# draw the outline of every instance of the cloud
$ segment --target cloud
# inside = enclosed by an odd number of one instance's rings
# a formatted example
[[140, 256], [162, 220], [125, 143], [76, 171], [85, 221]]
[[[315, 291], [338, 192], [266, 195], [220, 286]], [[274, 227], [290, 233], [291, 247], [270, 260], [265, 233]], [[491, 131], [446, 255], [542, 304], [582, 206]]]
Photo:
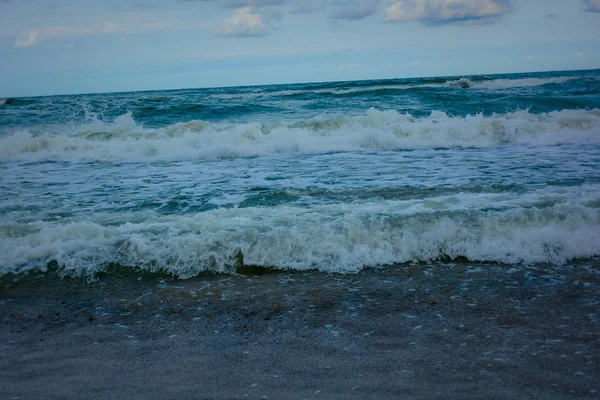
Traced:
[[380, 0], [351, 0], [336, 10], [331, 14], [331, 18], [335, 19], [358, 20], [363, 19], [375, 13], [377, 8], [380, 3]]
[[536, 59], [535, 56], [529, 55], [531, 56], [527, 56], [527, 60], [532, 61], [534, 61]]
[[586, 7], [585, 11], [592, 12], [600, 12], [600, 0], [583, 0], [583, 1], [586, 6]]
[[37, 41], [39, 36], [39, 32], [28, 32], [23, 37], [16, 40], [14, 46], [17, 48], [33, 47], [33, 46], [37, 45]]
[[260, 7], [281, 5], [285, 4], [285, 0], [220, 0], [219, 2], [225, 6], [230, 8], [249, 7]]
[[291, 11], [293, 15], [294, 14], [310, 14], [322, 11], [325, 7], [325, 0], [297, 0], [294, 2], [295, 8]]
[[459, 23], [463, 24], [474, 23], [486, 23], [493, 22], [500, 17], [511, 11], [510, 0], [389, 0], [390, 4], [385, 10], [387, 22], [419, 21], [427, 25], [437, 25], [453, 23]]
[[14, 46], [18, 48], [37, 46], [41, 41], [52, 39], [70, 37], [78, 37], [108, 34], [143, 33], [153, 31], [176, 30], [206, 28], [210, 24], [201, 22], [188, 22], [176, 20], [158, 20], [156, 21], [138, 21], [130, 22], [126, 25], [112, 22], [106, 22], [95, 24], [75, 26], [51, 26], [31, 31], [25, 33], [15, 41]]
[[38, 45], [40, 41], [51, 38], [68, 37], [93, 35], [97, 34], [114, 33], [120, 31], [121, 29], [117, 24], [110, 22], [103, 22], [105, 23], [83, 26], [72, 26], [68, 27], [60, 26], [52, 26], [37, 30], [25, 33], [22, 37], [17, 39], [14, 44], [14, 47], [18, 48], [31, 47]]
[[224, 20], [213, 32], [214, 36], [237, 37], [246, 37], [265, 36], [269, 35], [270, 31], [274, 29], [273, 25], [273, 21], [279, 18], [279, 14], [269, 13], [261, 13], [250, 7], [244, 7], [234, 10], [233, 16]]
[[558, 16], [557, 14], [553, 13], [548, 13], [550, 14], [546, 14], [546, 18], [557, 18]]
[[575, 56], [580, 57], [582, 57], [586, 55], [586, 53], [581, 51], [576, 53], [575, 52]]
[[285, 4], [286, 0], [179, 0], [185, 2], [214, 2], [226, 8], [256, 7], [257, 8], [264, 7], [281, 5]]

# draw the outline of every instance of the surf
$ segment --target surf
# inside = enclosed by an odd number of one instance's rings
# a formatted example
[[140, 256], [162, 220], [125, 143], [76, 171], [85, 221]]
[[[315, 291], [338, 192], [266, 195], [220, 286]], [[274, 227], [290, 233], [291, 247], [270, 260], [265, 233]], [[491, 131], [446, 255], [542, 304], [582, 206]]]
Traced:
[[64, 274], [71, 276], [92, 276], [111, 263], [134, 266], [153, 272], [166, 272], [184, 278], [208, 271], [233, 273], [241, 252], [245, 264], [283, 269], [300, 270], [316, 269], [327, 272], [355, 273], [364, 268], [398, 263], [436, 260], [461, 257], [468, 260], [514, 264], [550, 263], [557, 264], [600, 255], [600, 209], [597, 204], [598, 184], [571, 190], [541, 191], [536, 194], [465, 194], [406, 200], [369, 200], [360, 202], [325, 204], [306, 207], [288, 204], [269, 207], [221, 208], [199, 213], [161, 215], [149, 210], [131, 214], [94, 215], [82, 220], [0, 223], [0, 274], [46, 269], [49, 262], [57, 263]]
[[214, 160], [247, 157], [308, 154], [354, 151], [395, 151], [421, 149], [495, 148], [512, 145], [536, 146], [575, 145], [600, 145], [600, 109], [584, 110], [566, 110], [537, 114], [525, 110], [487, 116], [477, 114], [464, 117], [450, 115], [440, 111], [432, 112], [428, 117], [418, 118], [408, 113], [372, 108], [362, 115], [345, 115], [318, 117], [297, 121], [280, 120], [275, 122], [219, 123], [197, 120], [176, 123], [162, 128], [148, 128], [136, 122], [131, 113], [123, 114], [110, 123], [97, 120], [78, 126], [55, 127], [53, 132], [32, 133], [28, 130], [20, 130], [0, 138], [0, 161], [129, 162], [143, 162], [161, 160]]

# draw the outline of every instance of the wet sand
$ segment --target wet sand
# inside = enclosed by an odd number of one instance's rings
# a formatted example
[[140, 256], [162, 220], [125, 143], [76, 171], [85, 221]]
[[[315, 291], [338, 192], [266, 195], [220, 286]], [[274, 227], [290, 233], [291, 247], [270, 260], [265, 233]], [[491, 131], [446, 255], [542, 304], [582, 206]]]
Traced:
[[356, 275], [332, 275], [316, 272], [278, 272], [248, 269], [236, 276], [208, 275], [189, 280], [175, 280], [166, 276], [139, 274], [117, 269], [93, 282], [44, 276], [31, 277], [14, 282], [9, 276], [0, 280], [0, 380], [3, 399], [72, 399], [91, 398], [172, 399], [189, 398], [212, 399], [367, 399], [575, 399], [600, 397], [600, 262], [594, 260], [561, 267], [541, 266], [530, 267], [464, 263], [408, 264], [366, 270]]

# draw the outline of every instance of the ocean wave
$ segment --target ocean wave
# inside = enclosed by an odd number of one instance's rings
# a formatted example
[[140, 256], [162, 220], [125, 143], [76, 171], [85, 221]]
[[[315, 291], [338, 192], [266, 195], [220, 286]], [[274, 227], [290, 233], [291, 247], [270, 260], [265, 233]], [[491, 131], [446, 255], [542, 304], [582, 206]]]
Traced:
[[235, 93], [219, 93], [211, 94], [210, 98], [221, 100], [251, 100], [281, 97], [286, 98], [302, 98], [314, 96], [327, 96], [342, 97], [369, 94], [393, 93], [410, 90], [449, 88], [491, 90], [498, 90], [516, 88], [541, 86], [549, 84], [560, 84], [582, 78], [564, 76], [566, 77], [505, 79], [495, 78], [469, 77], [432, 80], [425, 79], [421, 82], [397, 82], [393, 83], [388, 81], [380, 82], [363, 82], [353, 85], [346, 83], [341, 87], [337, 85], [330, 87], [308, 87], [295, 89], [267, 90], [250, 92], [242, 91]]
[[[145, 270], [167, 272], [182, 277], [190, 277], [205, 271], [233, 272], [242, 257], [245, 264], [297, 270], [317, 269], [329, 272], [354, 273], [365, 267], [415, 261], [430, 261], [446, 257], [505, 263], [546, 263], [561, 264], [573, 259], [600, 256], [600, 214], [594, 189], [586, 193], [539, 196], [535, 199], [506, 194], [478, 200], [472, 195], [456, 207], [456, 198], [427, 199], [417, 203], [388, 200], [314, 206], [309, 208], [286, 205], [267, 208], [261, 207], [219, 209], [188, 215], [158, 215], [150, 212], [134, 217], [124, 214], [120, 225], [114, 223], [116, 216], [112, 213], [105, 224], [95, 215], [96, 221], [9, 223], [0, 223], [0, 275], [42, 269], [51, 261], [57, 261], [64, 274], [75, 276], [91, 276], [111, 263], [140, 267]], [[490, 209], [472, 210], [471, 206], [482, 201], [497, 203]], [[553, 205], [546, 206], [538, 201], [554, 198]]]
[[256, 156], [381, 150], [386, 151], [437, 148], [486, 148], [512, 145], [600, 144], [600, 110], [566, 110], [542, 114], [534, 114], [524, 111], [489, 116], [477, 115], [454, 117], [442, 112], [434, 112], [428, 117], [416, 118], [409, 114], [371, 109], [364, 115], [320, 118], [291, 122], [282, 121], [270, 124], [252, 123], [213, 123], [201, 120], [179, 123], [163, 128], [146, 128], [135, 121], [130, 113], [120, 116], [112, 124], [96, 120], [91, 123], [75, 127], [64, 126], [66, 133], [33, 134], [26, 130], [18, 131], [0, 138], [0, 161], [67, 161], [78, 162], [97, 161], [140, 162], [156, 160], [173, 160], [194, 159], [209, 160]]
[[[368, 93], [391, 92], [395, 91], [419, 89], [444, 88], [477, 89], [496, 90], [527, 87], [541, 86], [549, 84], [559, 84], [579, 79], [579, 77], [528, 78], [508, 79], [473, 77], [464, 77], [462, 78], [454, 78], [440, 82], [407, 83], [389, 84], [380, 84], [369, 86], [364, 86], [335, 89], [320, 89], [312, 91], [316, 94], [339, 95], [350, 95]], [[287, 91], [284, 95], [298, 95], [300, 91]]]
[[577, 77], [555, 77], [553, 78], [531, 78], [509, 79], [494, 79], [480, 80], [469, 78], [452, 79], [446, 82], [446, 86], [454, 88], [461, 88], [465, 89], [470, 88], [475, 89], [498, 90], [515, 88], [541, 86], [548, 84], [559, 84], [578, 79]]

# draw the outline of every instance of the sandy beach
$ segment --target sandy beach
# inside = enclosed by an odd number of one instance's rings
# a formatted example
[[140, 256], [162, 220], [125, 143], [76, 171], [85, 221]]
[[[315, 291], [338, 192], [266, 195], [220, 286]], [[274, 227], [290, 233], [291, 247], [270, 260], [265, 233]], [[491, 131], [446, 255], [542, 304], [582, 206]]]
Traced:
[[168, 276], [135, 274], [116, 268], [93, 282], [34, 276], [14, 282], [4, 276], [0, 293], [0, 378], [5, 399], [131, 398], [276, 399], [346, 398], [351, 399], [568, 399], [597, 398], [600, 391], [600, 327], [598, 321], [600, 269], [588, 262], [567, 267], [514, 267], [491, 264], [452, 263], [399, 265], [366, 270], [356, 275], [333, 275], [316, 272], [283, 272], [248, 268], [238, 275], [205, 275], [189, 280], [174, 280]]

